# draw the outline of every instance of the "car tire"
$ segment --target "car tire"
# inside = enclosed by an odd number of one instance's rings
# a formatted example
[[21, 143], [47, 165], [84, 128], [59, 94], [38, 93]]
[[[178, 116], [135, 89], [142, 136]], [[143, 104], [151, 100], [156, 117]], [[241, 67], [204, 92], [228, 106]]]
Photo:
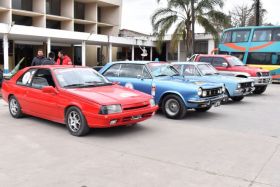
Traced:
[[67, 110], [65, 118], [66, 125], [71, 135], [72, 134], [74, 136], [83, 136], [89, 133], [90, 129], [88, 126], [86, 119], [79, 108], [75, 107], [71, 107]]
[[228, 102], [230, 98], [230, 96], [228, 90], [226, 90], [224, 94], [226, 95], [226, 99], [225, 97], [222, 101], [222, 105], [223, 104], [229, 103]]
[[162, 104], [162, 110], [166, 117], [172, 119], [179, 119], [183, 118], [186, 114], [187, 110], [183, 101], [179, 96], [175, 95], [166, 95], [168, 96], [164, 97]]
[[244, 96], [238, 96], [236, 97], [231, 97], [232, 100], [236, 102], [238, 102], [244, 99]]
[[211, 106], [203, 108], [196, 108], [195, 110], [198, 112], [206, 112], [211, 109]]
[[9, 109], [10, 113], [13, 118], [19, 118], [23, 117], [23, 113], [21, 109], [20, 103], [18, 101], [15, 96], [11, 96], [9, 99]]
[[259, 94], [259, 95], [265, 92], [267, 88], [267, 84], [266, 86], [258, 86], [254, 88], [256, 89], [252, 92], [255, 94]]

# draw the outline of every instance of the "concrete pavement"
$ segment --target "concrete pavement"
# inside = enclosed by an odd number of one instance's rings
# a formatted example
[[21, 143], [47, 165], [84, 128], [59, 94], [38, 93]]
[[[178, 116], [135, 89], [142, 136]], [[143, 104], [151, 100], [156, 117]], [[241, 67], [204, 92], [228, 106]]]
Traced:
[[1, 99], [0, 104], [0, 186], [68, 186], [72, 187], [83, 186], [139, 186], [209, 187], [275, 187], [280, 186], [280, 124], [278, 119], [280, 112], [280, 85], [271, 85], [266, 94], [259, 96], [250, 96], [240, 103], [233, 103], [212, 109], [207, 113], [199, 113], [189, 112], [184, 120], [168, 120], [160, 113], [153, 118], [136, 126], [93, 130], [90, 135], [80, 138], [71, 136], [63, 125], [58, 124], [31, 117], [27, 117], [17, 120], [10, 117], [7, 106]]

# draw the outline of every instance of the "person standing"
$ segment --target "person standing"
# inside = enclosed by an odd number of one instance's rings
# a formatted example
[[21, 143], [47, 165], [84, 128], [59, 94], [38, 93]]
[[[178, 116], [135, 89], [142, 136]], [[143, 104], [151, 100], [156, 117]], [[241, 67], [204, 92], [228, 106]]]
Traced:
[[48, 55], [48, 59], [47, 57], [43, 62], [42, 65], [54, 65], [56, 63], [55, 60], [55, 53], [54, 52], [50, 52]]
[[57, 65], [72, 65], [72, 61], [70, 57], [69, 56], [65, 54], [65, 52], [61, 50], [61, 51], [58, 52], [58, 58], [56, 64]]
[[42, 49], [38, 49], [37, 54], [37, 56], [33, 58], [31, 65], [32, 66], [37, 66], [42, 65], [43, 61], [45, 60], [44, 53]]

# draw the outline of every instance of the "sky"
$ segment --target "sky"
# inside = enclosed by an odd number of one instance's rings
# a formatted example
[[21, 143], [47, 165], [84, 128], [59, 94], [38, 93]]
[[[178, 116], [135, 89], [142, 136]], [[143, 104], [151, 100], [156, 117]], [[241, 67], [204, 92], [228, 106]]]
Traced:
[[[150, 19], [152, 14], [156, 9], [165, 5], [164, 0], [158, 5], [157, 0], [123, 0], [123, 5], [122, 22], [121, 29], [129, 29], [148, 34], [152, 34], [152, 28]], [[267, 13], [265, 17], [265, 21], [273, 24], [280, 25], [279, 6], [280, 0], [262, 0], [264, 7], [267, 11]], [[223, 9], [227, 14], [234, 6], [239, 5], [246, 4], [250, 4], [252, 0], [225, 0], [225, 5]], [[199, 25], [196, 29], [197, 32], [205, 32]]]

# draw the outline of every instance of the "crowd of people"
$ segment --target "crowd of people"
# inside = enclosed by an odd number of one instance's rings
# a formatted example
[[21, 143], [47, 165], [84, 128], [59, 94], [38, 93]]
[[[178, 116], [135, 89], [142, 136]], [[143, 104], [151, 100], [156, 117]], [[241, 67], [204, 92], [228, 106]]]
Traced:
[[32, 66], [49, 65], [71, 65], [73, 64], [71, 59], [64, 51], [60, 50], [58, 53], [58, 58], [55, 62], [55, 54], [54, 52], [50, 52], [46, 58], [44, 55], [44, 53], [42, 49], [39, 49], [37, 52], [37, 56], [33, 58], [31, 65]]

